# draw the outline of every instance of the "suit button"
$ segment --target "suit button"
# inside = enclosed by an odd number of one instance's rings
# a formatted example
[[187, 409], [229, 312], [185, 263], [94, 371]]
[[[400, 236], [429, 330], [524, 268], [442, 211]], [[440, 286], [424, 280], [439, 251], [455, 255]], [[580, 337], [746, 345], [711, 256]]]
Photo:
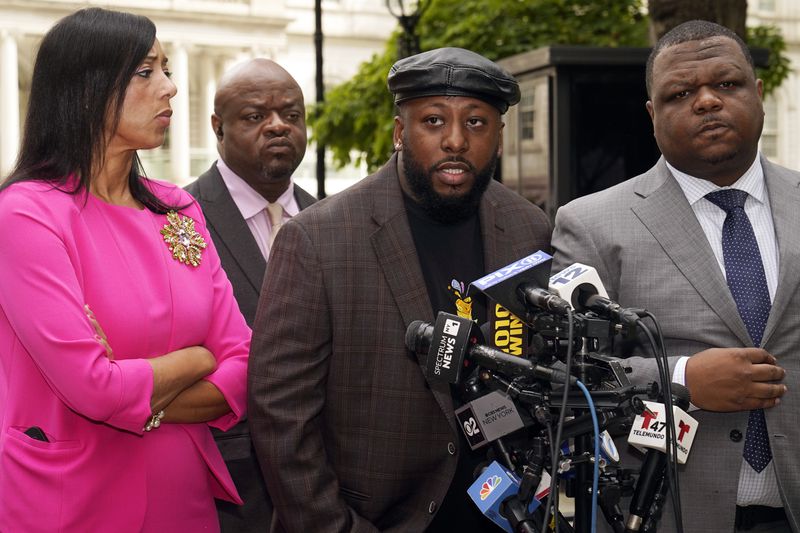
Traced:
[[451, 455], [455, 455], [456, 451], [456, 448], [454, 443], [453, 442], [449, 442], [447, 446], [448, 453]]
[[428, 510], [430, 514], [434, 514], [436, 512], [437, 506], [436, 502], [435, 501], [431, 501], [429, 505], [429, 506]]
[[735, 429], [734, 429], [730, 431], [729, 436], [730, 440], [734, 442], [740, 442], [742, 439], [742, 434], [739, 430]]

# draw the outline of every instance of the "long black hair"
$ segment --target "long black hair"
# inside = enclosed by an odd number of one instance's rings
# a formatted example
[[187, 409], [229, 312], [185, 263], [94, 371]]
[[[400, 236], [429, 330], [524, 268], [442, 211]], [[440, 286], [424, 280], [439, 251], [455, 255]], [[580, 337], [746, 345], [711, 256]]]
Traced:
[[[106, 143], [118, 127], [126, 90], [133, 76], [155, 42], [156, 29], [151, 20], [143, 16], [97, 8], [86, 8], [64, 17], [49, 30], [41, 42], [34, 67], [28, 108], [19, 156], [15, 167], [0, 189], [21, 181], [43, 181], [72, 194], [88, 193], [92, 170], [101, 167]], [[170, 205], [159, 199], [149, 188], [138, 155], [134, 154], [128, 181], [132, 196], [152, 212], [163, 213], [180, 207]]]

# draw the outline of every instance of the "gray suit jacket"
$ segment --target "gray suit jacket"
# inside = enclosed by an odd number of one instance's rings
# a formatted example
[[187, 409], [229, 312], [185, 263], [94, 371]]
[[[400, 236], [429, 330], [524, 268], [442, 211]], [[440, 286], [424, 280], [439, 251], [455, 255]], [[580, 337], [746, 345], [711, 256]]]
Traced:
[[[187, 191], [193, 195], [202, 208], [210, 234], [221, 260], [222, 266], [231, 282], [236, 300], [248, 326], [252, 327], [266, 267], [266, 263], [248, 227], [214, 163], [207, 172], [186, 187]], [[243, 533], [265, 531], [271, 516], [271, 505], [252, 447], [247, 421], [244, 420], [226, 432], [212, 430], [216, 441], [244, 503], [241, 507], [218, 500], [217, 505], [219, 512], [222, 533]], [[301, 211], [317, 200], [295, 184], [294, 194]]]
[[[577, 199], [557, 212], [553, 243], [555, 253], [554, 272], [572, 263], [579, 262], [596, 267], [611, 298], [624, 306], [643, 307], [652, 312], [661, 323], [672, 368], [678, 356], [690, 355], [711, 347], [741, 347], [753, 345], [709, 244], [685, 196], [662, 159], [648, 172], [601, 192]], [[797, 447], [800, 443], [798, 377], [800, 373], [800, 267], [800, 174], [762, 160], [780, 256], [778, 288], [761, 345], [787, 370], [786, 382], [789, 390], [778, 407], [765, 410], [779, 486], [789, 519], [796, 532], [800, 515], [800, 463], [797, 459]], [[699, 410], [691, 414], [701, 423], [686, 466], [679, 468], [685, 532], [733, 532], [734, 511], [748, 412], [720, 413]], [[635, 382], [658, 380], [654, 359], [635, 357], [630, 359]], [[671, 506], [667, 505], [662, 522], [664, 531], [673, 531]]]
[[[389, 531], [401, 533], [424, 531], [448, 489], [456, 469], [458, 436], [449, 385], [424, 379], [420, 361], [404, 346], [406, 328], [413, 320], [433, 321], [434, 317], [408, 221], [393, 157], [381, 170], [345, 191], [324, 200], [284, 225], [274, 245], [254, 328], [249, 367], [249, 414], [253, 439], [280, 524], [273, 521], [273, 531]], [[481, 200], [479, 209], [486, 270], [491, 271], [539, 249], [549, 249], [550, 223], [539, 209], [496, 182], [492, 182]]]

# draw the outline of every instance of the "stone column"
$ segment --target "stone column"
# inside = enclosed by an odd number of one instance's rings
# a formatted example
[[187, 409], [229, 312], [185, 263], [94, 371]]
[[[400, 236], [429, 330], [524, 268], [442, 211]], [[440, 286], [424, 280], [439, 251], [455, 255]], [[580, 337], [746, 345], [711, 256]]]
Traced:
[[174, 42], [170, 56], [170, 64], [172, 72], [172, 79], [177, 88], [177, 94], [172, 100], [173, 115], [170, 128], [170, 139], [171, 181], [178, 183], [187, 183], [190, 179], [190, 128], [189, 69], [187, 48], [183, 43]]
[[200, 66], [201, 66], [202, 89], [200, 107], [200, 124], [203, 142], [202, 147], [207, 154], [209, 161], [215, 160], [217, 156], [216, 145], [216, 137], [211, 125], [211, 116], [214, 111], [214, 98], [217, 87], [218, 75], [215, 58], [211, 54], [211, 50], [203, 50]]

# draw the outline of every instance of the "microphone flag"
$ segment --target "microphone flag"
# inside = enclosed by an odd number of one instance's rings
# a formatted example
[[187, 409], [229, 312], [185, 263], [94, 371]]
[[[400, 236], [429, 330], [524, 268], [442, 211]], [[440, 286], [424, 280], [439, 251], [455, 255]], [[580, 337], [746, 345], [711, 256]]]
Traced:
[[[510, 522], [500, 513], [500, 507], [504, 500], [517, 494], [519, 490], [519, 479], [511, 472], [502, 467], [497, 461], [493, 461], [475, 481], [467, 491], [469, 496], [483, 514], [508, 533], [513, 533]], [[548, 495], [551, 477], [548, 473], [543, 471], [541, 480], [534, 497], [528, 507], [528, 513], [533, 513], [540, 504], [540, 500]]]
[[[648, 408], [643, 414], [637, 415], [633, 422], [628, 438], [628, 443], [643, 452], [647, 449], [652, 449], [667, 453], [666, 440], [666, 417], [664, 404], [650, 401], [643, 401]], [[677, 457], [680, 464], [686, 463], [699, 423], [678, 406], [673, 405], [673, 418], [675, 425], [675, 434], [677, 438]]]

